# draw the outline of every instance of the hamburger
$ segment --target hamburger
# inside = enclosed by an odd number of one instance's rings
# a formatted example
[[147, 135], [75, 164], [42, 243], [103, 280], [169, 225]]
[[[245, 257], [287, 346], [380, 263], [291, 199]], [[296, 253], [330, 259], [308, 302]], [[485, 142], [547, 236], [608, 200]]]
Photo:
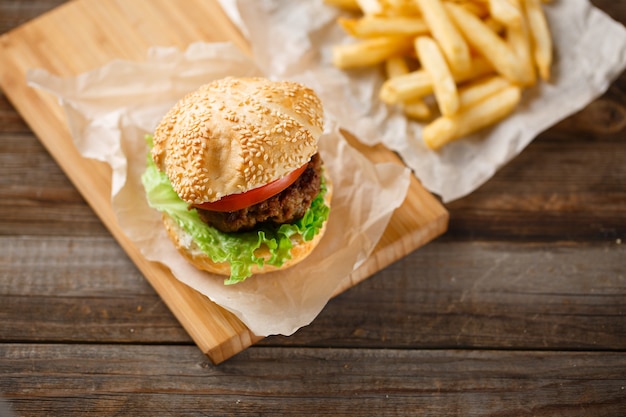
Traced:
[[285, 269], [305, 259], [318, 244], [324, 233], [329, 215], [332, 185], [327, 176], [317, 145], [323, 130], [323, 110], [320, 99], [310, 88], [295, 82], [270, 80], [262, 78], [240, 78], [228, 77], [207, 84], [188, 94], [170, 109], [147, 140], [150, 150], [142, 180], [150, 206], [160, 211], [167, 234], [181, 254], [198, 269], [225, 276], [226, 285], [240, 282], [252, 275]]

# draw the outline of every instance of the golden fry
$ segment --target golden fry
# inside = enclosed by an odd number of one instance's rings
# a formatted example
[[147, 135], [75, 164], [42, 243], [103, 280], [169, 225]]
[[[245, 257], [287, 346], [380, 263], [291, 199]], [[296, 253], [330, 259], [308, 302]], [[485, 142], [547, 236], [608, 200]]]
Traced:
[[469, 1], [461, 2], [458, 4], [469, 12], [483, 19], [489, 16], [488, 0], [484, 2], [475, 2]]
[[421, 69], [407, 74], [394, 77], [387, 80], [382, 85], [379, 96], [382, 101], [388, 104], [395, 104], [401, 102], [423, 97], [433, 93], [433, 89], [431, 79], [429, 75], [425, 70]]
[[405, 103], [401, 105], [404, 114], [410, 118], [422, 121], [430, 118], [432, 114], [431, 110], [425, 102], [421, 99], [417, 99], [417, 100]]
[[377, 0], [356, 0], [360, 8], [365, 15], [380, 15], [384, 12], [383, 6], [381, 1]]
[[366, 38], [386, 36], [415, 36], [427, 33], [430, 31], [421, 17], [401, 17], [365, 16], [361, 18], [339, 18], [338, 22], [345, 31], [352, 36], [359, 38]]
[[512, 85], [507, 79], [501, 76], [491, 76], [489, 77], [485, 77], [464, 86], [458, 90], [459, 98], [459, 102], [460, 108], [467, 108], [472, 106], [492, 95]]
[[518, 59], [519, 70], [520, 74], [520, 83], [524, 86], [531, 86], [535, 84], [537, 78], [531, 44], [530, 36], [527, 22], [525, 14], [523, 14], [519, 26], [508, 27], [506, 31], [506, 39], [510, 47]]
[[484, 57], [477, 56], [472, 59], [470, 67], [465, 71], [457, 72], [459, 71], [453, 71], [454, 78], [457, 83], [460, 83], [477, 78], [495, 72], [493, 67]]
[[384, 0], [383, 4], [384, 8], [383, 14], [386, 16], [407, 16], [405, 17], [419, 16], [420, 14], [419, 10], [417, 6], [413, 0]]
[[430, 29], [432, 37], [438, 42], [451, 68], [455, 71], [465, 71], [470, 66], [471, 58], [469, 48], [466, 42], [448, 16], [441, 0], [416, 0], [426, 23]]
[[553, 46], [550, 32], [545, 15], [539, 0], [524, 0], [524, 4], [531, 38], [533, 43], [534, 57], [541, 78], [546, 81], [550, 79], [550, 69], [552, 62], [552, 50]]
[[[417, 98], [410, 101], [400, 103], [400, 106], [406, 116], [418, 120], [425, 120], [431, 117], [431, 111], [421, 98]], [[402, 57], [394, 57], [385, 61], [385, 72], [388, 78], [392, 78], [408, 74], [410, 72], [408, 62]]]
[[521, 97], [521, 88], [516, 86], [511, 86], [492, 95], [472, 106], [461, 109], [458, 113], [450, 117], [442, 116], [425, 126], [422, 133], [425, 144], [431, 149], [435, 150], [439, 149], [446, 144], [452, 141], [478, 131], [499, 121], [510, 114], [515, 108], [519, 102]]
[[496, 20], [491, 16], [489, 16], [482, 20], [485, 24], [487, 26], [495, 33], [499, 35], [505, 32], [505, 26], [500, 22]]
[[472, 46], [491, 63], [497, 72], [503, 75], [513, 82], [520, 82], [523, 77], [518, 65], [516, 56], [503, 39], [494, 32], [481, 20], [454, 3], [446, 3], [447, 9], [456, 24]]
[[508, 27], [518, 27], [521, 25], [522, 13], [518, 0], [489, 0], [489, 8], [491, 16], [496, 20]]
[[393, 57], [385, 60], [385, 73], [388, 78], [392, 78], [403, 75], [407, 74], [410, 72], [408, 64], [403, 57]]
[[406, 53], [411, 47], [411, 42], [410, 38], [389, 37], [380, 37], [363, 40], [355, 43], [335, 45], [332, 51], [334, 65], [339, 68], [346, 69], [369, 66], [382, 63], [388, 58]]
[[338, 7], [339, 8], [345, 10], [354, 12], [356, 11], [360, 11], [361, 9], [357, 1], [355, 0], [324, 0], [324, 3], [330, 6]]
[[[424, 97], [433, 93], [432, 81], [429, 75], [424, 69], [421, 69], [407, 74], [399, 76], [386, 80], [382, 85], [379, 98], [385, 103], [390, 104], [413, 100]], [[483, 58], [475, 58], [472, 62], [468, 70], [460, 73], [456, 72], [453, 75], [455, 82], [459, 83], [483, 76], [494, 72], [493, 67]]]
[[442, 114], [447, 116], [455, 114], [459, 107], [459, 102], [457, 88], [453, 76], [437, 43], [431, 37], [423, 36], [416, 39], [415, 44], [419, 59], [422, 65], [430, 77], [436, 101]]

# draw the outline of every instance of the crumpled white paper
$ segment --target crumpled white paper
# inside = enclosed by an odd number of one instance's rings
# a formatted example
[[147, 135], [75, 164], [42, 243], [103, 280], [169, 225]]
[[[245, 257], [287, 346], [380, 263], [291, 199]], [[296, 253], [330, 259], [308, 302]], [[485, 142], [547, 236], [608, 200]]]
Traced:
[[351, 41], [335, 23], [340, 11], [319, 0], [296, 1], [282, 0], [220, 0], [223, 9], [248, 37], [256, 61], [265, 73], [278, 77], [294, 77], [304, 73], [314, 74], [312, 86], [320, 94], [339, 123], [366, 144], [382, 143], [399, 154], [427, 189], [441, 196], [446, 203], [469, 194], [489, 179], [501, 167], [517, 155], [541, 132], [582, 108], [605, 91], [626, 65], [626, 29], [586, 0], [557, 0], [544, 5], [554, 39], [555, 59], [551, 83], [542, 83], [524, 92], [523, 99], [515, 114], [493, 128], [446, 146], [437, 153], [427, 149], [421, 139], [421, 124], [408, 121], [399, 113], [388, 108], [376, 99], [382, 79], [379, 69], [342, 71], [332, 67], [330, 50], [333, 44]]
[[104, 66], [72, 78], [60, 78], [41, 69], [30, 70], [27, 76], [30, 85], [55, 94], [66, 112], [71, 135], [82, 156], [107, 162], [112, 168], [112, 205], [121, 227], [148, 260], [157, 261], [167, 265], [177, 278], [235, 314], [257, 335], [290, 334], [311, 322], [351, 272], [367, 259], [382, 235], [394, 210], [404, 201], [410, 182], [410, 170], [397, 163], [373, 164], [363, 155], [348, 145], [331, 116], [327, 113], [325, 131], [319, 142], [319, 150], [334, 187], [330, 216], [326, 233], [320, 244], [306, 260], [288, 270], [249, 278], [240, 284], [225, 287], [223, 277], [201, 272], [189, 264], [177, 251], [166, 235], [159, 213], [148, 206], [140, 178], [144, 171], [148, 149], [143, 136], [152, 132], [166, 111], [185, 94], [212, 80], [226, 76], [248, 76], [261, 74], [255, 65], [232, 44], [212, 43], [195, 43], [182, 52], [172, 48], [152, 48], [145, 62], [114, 61]]

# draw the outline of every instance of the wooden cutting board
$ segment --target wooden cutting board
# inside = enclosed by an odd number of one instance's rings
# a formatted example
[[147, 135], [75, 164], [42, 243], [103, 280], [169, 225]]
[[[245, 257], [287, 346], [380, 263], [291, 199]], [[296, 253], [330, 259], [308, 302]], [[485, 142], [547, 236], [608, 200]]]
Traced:
[[[204, 353], [216, 364], [241, 351], [260, 339], [249, 331], [236, 317], [173, 277], [167, 268], [144, 259], [138, 250], [123, 233], [117, 224], [110, 202], [111, 172], [108, 165], [81, 157], [73, 144], [61, 108], [53, 96], [28, 87], [25, 81], [25, 72], [31, 68], [42, 68], [61, 76], [73, 76], [102, 65], [113, 59], [143, 60], [150, 46], [175, 46], [184, 49], [194, 41], [232, 41], [244, 51], [249, 51], [246, 42], [215, 1], [202, 0], [77, 0], [68, 3], [0, 37], [0, 85], [8, 97], [71, 180]], [[394, 214], [381, 240], [368, 260], [343, 281], [337, 293], [344, 291], [446, 231], [449, 213], [413, 176], [407, 200]], [[352, 144], [375, 162], [391, 161], [402, 163], [393, 153], [382, 147], [366, 147], [352, 140]]]

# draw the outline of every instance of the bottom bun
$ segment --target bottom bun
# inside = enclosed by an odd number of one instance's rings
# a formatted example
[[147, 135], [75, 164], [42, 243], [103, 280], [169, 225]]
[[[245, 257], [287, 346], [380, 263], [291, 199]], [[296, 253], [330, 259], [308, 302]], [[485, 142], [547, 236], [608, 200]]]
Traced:
[[[229, 262], [215, 263], [209, 256], [202, 252], [190, 236], [167, 214], [163, 213], [162, 217], [165, 228], [169, 237], [173, 242], [180, 253], [192, 264], [198, 269], [219, 275], [230, 276], [231, 271]], [[265, 264], [261, 267], [253, 265], [251, 270], [252, 274], [262, 274], [285, 269], [297, 264], [306, 258], [316, 247], [324, 235], [328, 221], [326, 221], [318, 233], [311, 241], [304, 241], [301, 235], [295, 235], [290, 238], [293, 245], [290, 251], [291, 258], [286, 261], [282, 266], [277, 266]], [[329, 208], [332, 195], [332, 185], [326, 177], [326, 185], [327, 189], [325, 197], [325, 203]], [[262, 246], [254, 252], [260, 258], [269, 259], [270, 255], [267, 246]]]

